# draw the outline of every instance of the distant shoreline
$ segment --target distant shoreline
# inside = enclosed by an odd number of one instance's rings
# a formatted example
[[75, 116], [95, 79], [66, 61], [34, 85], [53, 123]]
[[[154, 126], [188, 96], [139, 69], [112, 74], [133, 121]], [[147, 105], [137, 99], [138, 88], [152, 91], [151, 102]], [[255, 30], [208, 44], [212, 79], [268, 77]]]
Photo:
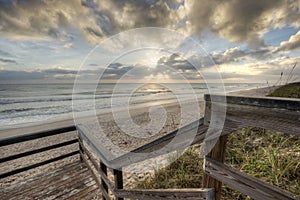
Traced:
[[[73, 117], [68, 119], [60, 119], [56, 121], [42, 121], [37, 123], [39, 124], [33, 123], [16, 125], [15, 127], [11, 128], [7, 127], [3, 128], [0, 129], [0, 139], [20, 135], [37, 132], [39, 131], [46, 130], [68, 126], [74, 125], [74, 121]], [[274, 87], [255, 88], [244, 90], [242, 90], [231, 92], [226, 93], [230, 95], [245, 96], [265, 96], [272, 91], [276, 89], [281, 86], [272, 86]], [[151, 105], [151, 103], [147, 106], [141, 107], [141, 105], [137, 106], [138, 107], [134, 109], [135, 114], [137, 115], [141, 115], [141, 114], [146, 112]], [[173, 110], [172, 106], [173, 107], [177, 105], [173, 102], [174, 103], [167, 102], [169, 103], [164, 103], [163, 105]], [[97, 116], [101, 118], [106, 117], [110, 113], [106, 112], [105, 112], [98, 115]], [[205, 111], [201, 110], [202, 114]], [[203, 100], [199, 99], [199, 102]]]

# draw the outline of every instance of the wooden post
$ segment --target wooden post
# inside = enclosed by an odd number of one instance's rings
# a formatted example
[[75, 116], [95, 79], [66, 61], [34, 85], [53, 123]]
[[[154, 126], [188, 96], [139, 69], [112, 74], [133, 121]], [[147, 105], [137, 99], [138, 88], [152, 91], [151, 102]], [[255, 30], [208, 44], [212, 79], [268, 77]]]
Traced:
[[79, 132], [78, 134], [78, 139], [79, 151], [82, 153], [79, 154], [80, 158], [80, 161], [83, 162], [82, 154], [83, 155], [84, 154], [84, 150], [82, 146], [80, 145], [84, 143], [83, 142], [79, 136]]
[[[106, 196], [107, 197], [105, 194], [103, 194], [104, 193], [108, 194], [108, 187], [106, 183], [105, 182], [101, 176], [101, 184], [103, 188], [104, 192], [103, 190], [102, 193], [102, 199], [107, 200]], [[103, 173], [107, 176], [107, 167], [104, 163], [100, 162], [100, 171], [101, 169]]]
[[[209, 147], [208, 143], [213, 144], [215, 143], [215, 145], [210, 152], [206, 152], [206, 148], [204, 152], [208, 153], [206, 156], [223, 163], [224, 161], [226, 144], [227, 140], [227, 135], [224, 135], [210, 141], [206, 141]], [[216, 117], [224, 111], [222, 106], [225, 106], [221, 104], [220, 105], [214, 104], [214, 108], [212, 108], [212, 104], [210, 95], [206, 95], [205, 98], [205, 110], [204, 123], [205, 125], [209, 125], [211, 124], [212, 116]], [[221, 192], [222, 182], [219, 181], [211, 177], [204, 171], [205, 172], [203, 178], [203, 187], [210, 188], [214, 188], [215, 190], [215, 198], [216, 200], [220, 200], [221, 196]], [[223, 103], [224, 99], [220, 101]], [[221, 112], [219, 113], [217, 114], [217, 112]]]
[[[123, 175], [121, 170], [113, 170], [114, 175], [115, 187], [117, 189], [123, 189]], [[116, 195], [116, 200], [124, 200], [124, 198], [118, 198]]]
[[[227, 135], [223, 135], [225, 136], [221, 136], [216, 144], [209, 154], [206, 156], [223, 163], [224, 162], [226, 145], [227, 141]], [[219, 181], [209, 176], [209, 174], [205, 173], [203, 177], [203, 187], [208, 188], [215, 188], [215, 198], [216, 200], [220, 200], [221, 196], [221, 194], [222, 182]]]

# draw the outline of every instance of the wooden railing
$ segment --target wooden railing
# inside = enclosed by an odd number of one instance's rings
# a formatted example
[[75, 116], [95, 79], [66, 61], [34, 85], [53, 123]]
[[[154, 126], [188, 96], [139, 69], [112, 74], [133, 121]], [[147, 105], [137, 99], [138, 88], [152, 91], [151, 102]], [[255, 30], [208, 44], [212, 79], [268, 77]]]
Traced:
[[[192, 188], [178, 189], [123, 189], [123, 176], [122, 167], [124, 167], [134, 163], [139, 162], [167, 153], [166, 151], [161, 151], [154, 154], [147, 154], [147, 157], [143, 156], [137, 157], [134, 153], [148, 153], [159, 149], [171, 141], [175, 136], [180, 138], [183, 141], [185, 136], [192, 132], [197, 131], [197, 134], [192, 143], [193, 144], [203, 141], [205, 132], [208, 128], [203, 125], [203, 118], [183, 128], [184, 131], [179, 134], [181, 135], [176, 135], [177, 131], [172, 132], [154, 141], [140, 147], [132, 151], [117, 158], [110, 160], [107, 159], [94, 143], [86, 134], [86, 129], [82, 126], [77, 126], [80, 146], [80, 152], [81, 156], [96, 180], [102, 192], [102, 199], [110, 199], [109, 190], [115, 199], [122, 200], [123, 198], [152, 200], [157, 199], [206, 199], [210, 200], [214, 199], [214, 188], [200, 188], [196, 189]], [[114, 174], [114, 183], [110, 181], [109, 177], [107, 175], [108, 169]], [[178, 142], [178, 145], [174, 145], [172, 151], [182, 148], [182, 144]], [[97, 156], [97, 160], [92, 154], [85, 146], [88, 146]], [[88, 145], [84, 145], [85, 142]]]
[[[213, 103], [209, 94], [205, 96], [206, 106], [205, 117], [182, 128], [182, 130], [178, 136], [177, 130], [167, 135], [110, 161], [97, 147], [87, 135], [88, 131], [84, 126], [78, 126], [79, 135], [81, 146], [83, 146], [83, 140], [92, 149], [100, 160], [99, 164], [93, 160], [93, 158], [84, 147], [81, 151], [82, 157], [86, 157], [84, 161], [93, 163], [93, 167], [97, 170], [93, 172], [95, 177], [98, 176], [98, 182], [103, 191], [103, 199], [110, 199], [109, 190], [114, 195], [116, 199], [128, 198], [143, 199], [161, 199], [165, 198], [180, 199], [221, 199], [221, 187], [222, 183], [226, 183], [229, 187], [233, 188], [255, 199], [263, 200], [274, 199], [282, 200], [287, 199], [298, 199], [295, 195], [257, 179], [230, 167], [224, 164], [224, 158], [227, 139], [227, 135], [237, 130], [250, 126], [285, 132], [287, 134], [291, 134], [300, 135], [300, 129], [299, 123], [300, 117], [300, 101], [294, 99], [272, 98], [260, 98], [242, 97], [226, 96], [228, 97], [213, 95]], [[179, 137], [179, 141], [184, 140], [192, 131], [198, 131], [192, 144], [199, 143], [216, 143], [214, 147], [204, 159], [204, 169], [205, 175], [203, 179], [203, 183], [204, 189], [190, 189], [148, 190], [127, 190], [123, 189], [122, 167], [167, 153], [163, 151], [156, 151], [167, 144], [175, 138]], [[212, 112], [218, 113], [218, 108], [226, 106], [226, 118], [224, 124], [223, 130], [219, 138], [208, 139], [207, 131], [210, 123], [214, 120], [220, 120], [211, 118]], [[108, 165], [114, 175], [114, 185], [107, 176]], [[182, 143], [174, 144], [171, 150], [177, 150], [182, 148]], [[131, 153], [145, 153], [149, 156], [136, 156]]]
[[[226, 183], [226, 185], [239, 191], [255, 199], [262, 200], [272, 200], [276, 199], [280, 200], [293, 199], [298, 199], [295, 195], [281, 189], [273, 186], [223, 164], [225, 154], [227, 138], [228, 134], [246, 127], [257, 127], [277, 131], [284, 132], [285, 134], [300, 135], [300, 100], [279, 98], [262, 98], [244, 97], [226, 96], [226, 105], [224, 105], [224, 97], [215, 95], [214, 94], [212, 103], [210, 95], [205, 95], [206, 109], [210, 112], [205, 112], [204, 123], [208, 127], [212, 120], [218, 120], [211, 118], [211, 114], [215, 110], [211, 111], [212, 106], [226, 106], [226, 118], [223, 130], [221, 135], [216, 143], [214, 147], [205, 158], [204, 171], [206, 173], [203, 179], [203, 186], [215, 188], [215, 199], [221, 199], [221, 187], [222, 183]], [[205, 141], [208, 143], [213, 141]]]
[[[29, 134], [2, 139], [0, 141], [0, 147], [4, 147], [10, 145], [16, 145], [16, 144], [34, 140], [46, 137], [57, 135], [59, 134], [71, 132], [76, 130], [76, 126], [68, 126], [70, 127], [65, 127], [57, 129], [50, 130]], [[40, 148], [23, 152], [21, 153], [15, 154], [0, 158], [0, 163], [3, 163], [17, 159], [22, 158], [43, 152], [63, 147], [77, 143], [78, 139], [72, 139], [63, 142]], [[75, 150], [66, 154], [63, 154], [56, 157], [26, 166], [19, 168], [0, 174], [0, 179], [4, 178], [38, 167], [57, 161], [79, 154], [79, 150]], [[47, 140], [45, 140], [44, 143], [47, 144]]]
[[[299, 123], [300, 117], [300, 101], [293, 99], [271, 98], [259, 98], [227, 96], [227, 97], [214, 95], [211, 102], [212, 96], [205, 95], [206, 106], [205, 117], [182, 128], [180, 134], [175, 131], [119, 157], [110, 159], [106, 156], [105, 151], [98, 148], [88, 134], [88, 130], [83, 126], [73, 126], [21, 136], [0, 140], [0, 147], [72, 131], [78, 129], [78, 139], [74, 139], [64, 142], [6, 157], [0, 159], [0, 163], [7, 162], [16, 159], [52, 149], [58, 148], [78, 142], [80, 149], [42, 162], [10, 171], [0, 175], [0, 179], [9, 176], [74, 155], [79, 154], [81, 159], [87, 166], [93, 175], [102, 192], [103, 199], [111, 199], [112, 196], [119, 200], [124, 198], [143, 199], [221, 199], [221, 185], [224, 183], [233, 188], [255, 199], [263, 200], [274, 199], [298, 199], [295, 195], [266, 183], [230, 167], [224, 164], [224, 158], [227, 139], [227, 135], [235, 131], [250, 126], [263, 128], [282, 132], [289, 134], [300, 135], [300, 129]], [[153, 189], [149, 190], [141, 189], [124, 189], [122, 168], [135, 163], [167, 153], [171, 151], [183, 148], [185, 143], [179, 142], [184, 140], [188, 135], [197, 132], [191, 144], [200, 143], [204, 144], [216, 143], [212, 150], [208, 153], [204, 160], [204, 169], [205, 175], [203, 179], [203, 186], [206, 188], [192, 189]], [[220, 106], [226, 106], [226, 119], [224, 123], [224, 127], [220, 137], [208, 140], [209, 136], [207, 131], [212, 120], [220, 120], [211, 118], [213, 112], [217, 112]], [[173, 140], [176, 136], [178, 142], [173, 145], [167, 150], [157, 151]], [[108, 176], [108, 170], [110, 170], [114, 176], [113, 183]], [[134, 155], [131, 153], [147, 153], [147, 157]]]

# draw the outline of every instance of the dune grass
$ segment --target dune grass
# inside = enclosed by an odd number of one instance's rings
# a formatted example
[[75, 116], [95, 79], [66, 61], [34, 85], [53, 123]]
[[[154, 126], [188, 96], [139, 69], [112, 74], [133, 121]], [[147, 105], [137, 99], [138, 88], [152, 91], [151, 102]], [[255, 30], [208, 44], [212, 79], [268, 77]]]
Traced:
[[[287, 135], [283, 133], [275, 132], [259, 128], [249, 127], [233, 133], [229, 135], [227, 145], [225, 160], [226, 164], [237, 169], [290, 192], [300, 196], [300, 139], [296, 136]], [[154, 188], [197, 188], [202, 187], [202, 181], [203, 173], [202, 168], [203, 160], [196, 151], [197, 146], [193, 146], [188, 148], [184, 154], [170, 165], [165, 168], [156, 170], [153, 176], [141, 182], [138, 182], [136, 187], [149, 189]], [[299, 98], [299, 83], [286, 86], [289, 89], [276, 91], [270, 96], [294, 97]], [[251, 199], [251, 198], [229, 188], [223, 184], [222, 195], [222, 199]]]
[[296, 82], [294, 83], [288, 84], [277, 89], [267, 96], [275, 97], [279, 97], [296, 98], [300, 98], [300, 82]]

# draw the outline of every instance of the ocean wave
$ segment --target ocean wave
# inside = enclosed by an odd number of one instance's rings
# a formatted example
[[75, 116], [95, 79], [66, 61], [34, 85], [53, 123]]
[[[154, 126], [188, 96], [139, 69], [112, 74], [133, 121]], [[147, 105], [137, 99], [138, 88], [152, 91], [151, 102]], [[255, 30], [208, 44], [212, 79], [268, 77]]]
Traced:
[[97, 95], [95, 96], [91, 94], [92, 95], [74, 95], [74, 97], [70, 96], [66, 96], [62, 97], [63, 96], [49, 97], [28, 98], [0, 98], [0, 105], [10, 104], [23, 103], [28, 103], [47, 102], [57, 102], [78, 100], [101, 99], [113, 98], [128, 97], [133, 97], [144, 96], [153, 94], [157, 94], [159, 92], [145, 92], [141, 93], [137, 93], [131, 94], [127, 93], [121, 94], [113, 94]]
[[[23, 112], [33, 110], [35, 110], [35, 108], [15, 108], [17, 109], [12, 109], [4, 110], [0, 111], [0, 113], [5, 114], [13, 113], [18, 112]], [[50, 106], [49, 108], [51, 108]]]
[[0, 120], [6, 119], [10, 119], [24, 117], [41, 116], [50, 116], [59, 114], [63, 114], [72, 112], [72, 108], [70, 107], [66, 107], [62, 108], [57, 108], [45, 109], [47, 108], [39, 109], [28, 109], [28, 111], [18, 112], [13, 112], [4, 114], [6, 115], [1, 115], [0, 118]]

